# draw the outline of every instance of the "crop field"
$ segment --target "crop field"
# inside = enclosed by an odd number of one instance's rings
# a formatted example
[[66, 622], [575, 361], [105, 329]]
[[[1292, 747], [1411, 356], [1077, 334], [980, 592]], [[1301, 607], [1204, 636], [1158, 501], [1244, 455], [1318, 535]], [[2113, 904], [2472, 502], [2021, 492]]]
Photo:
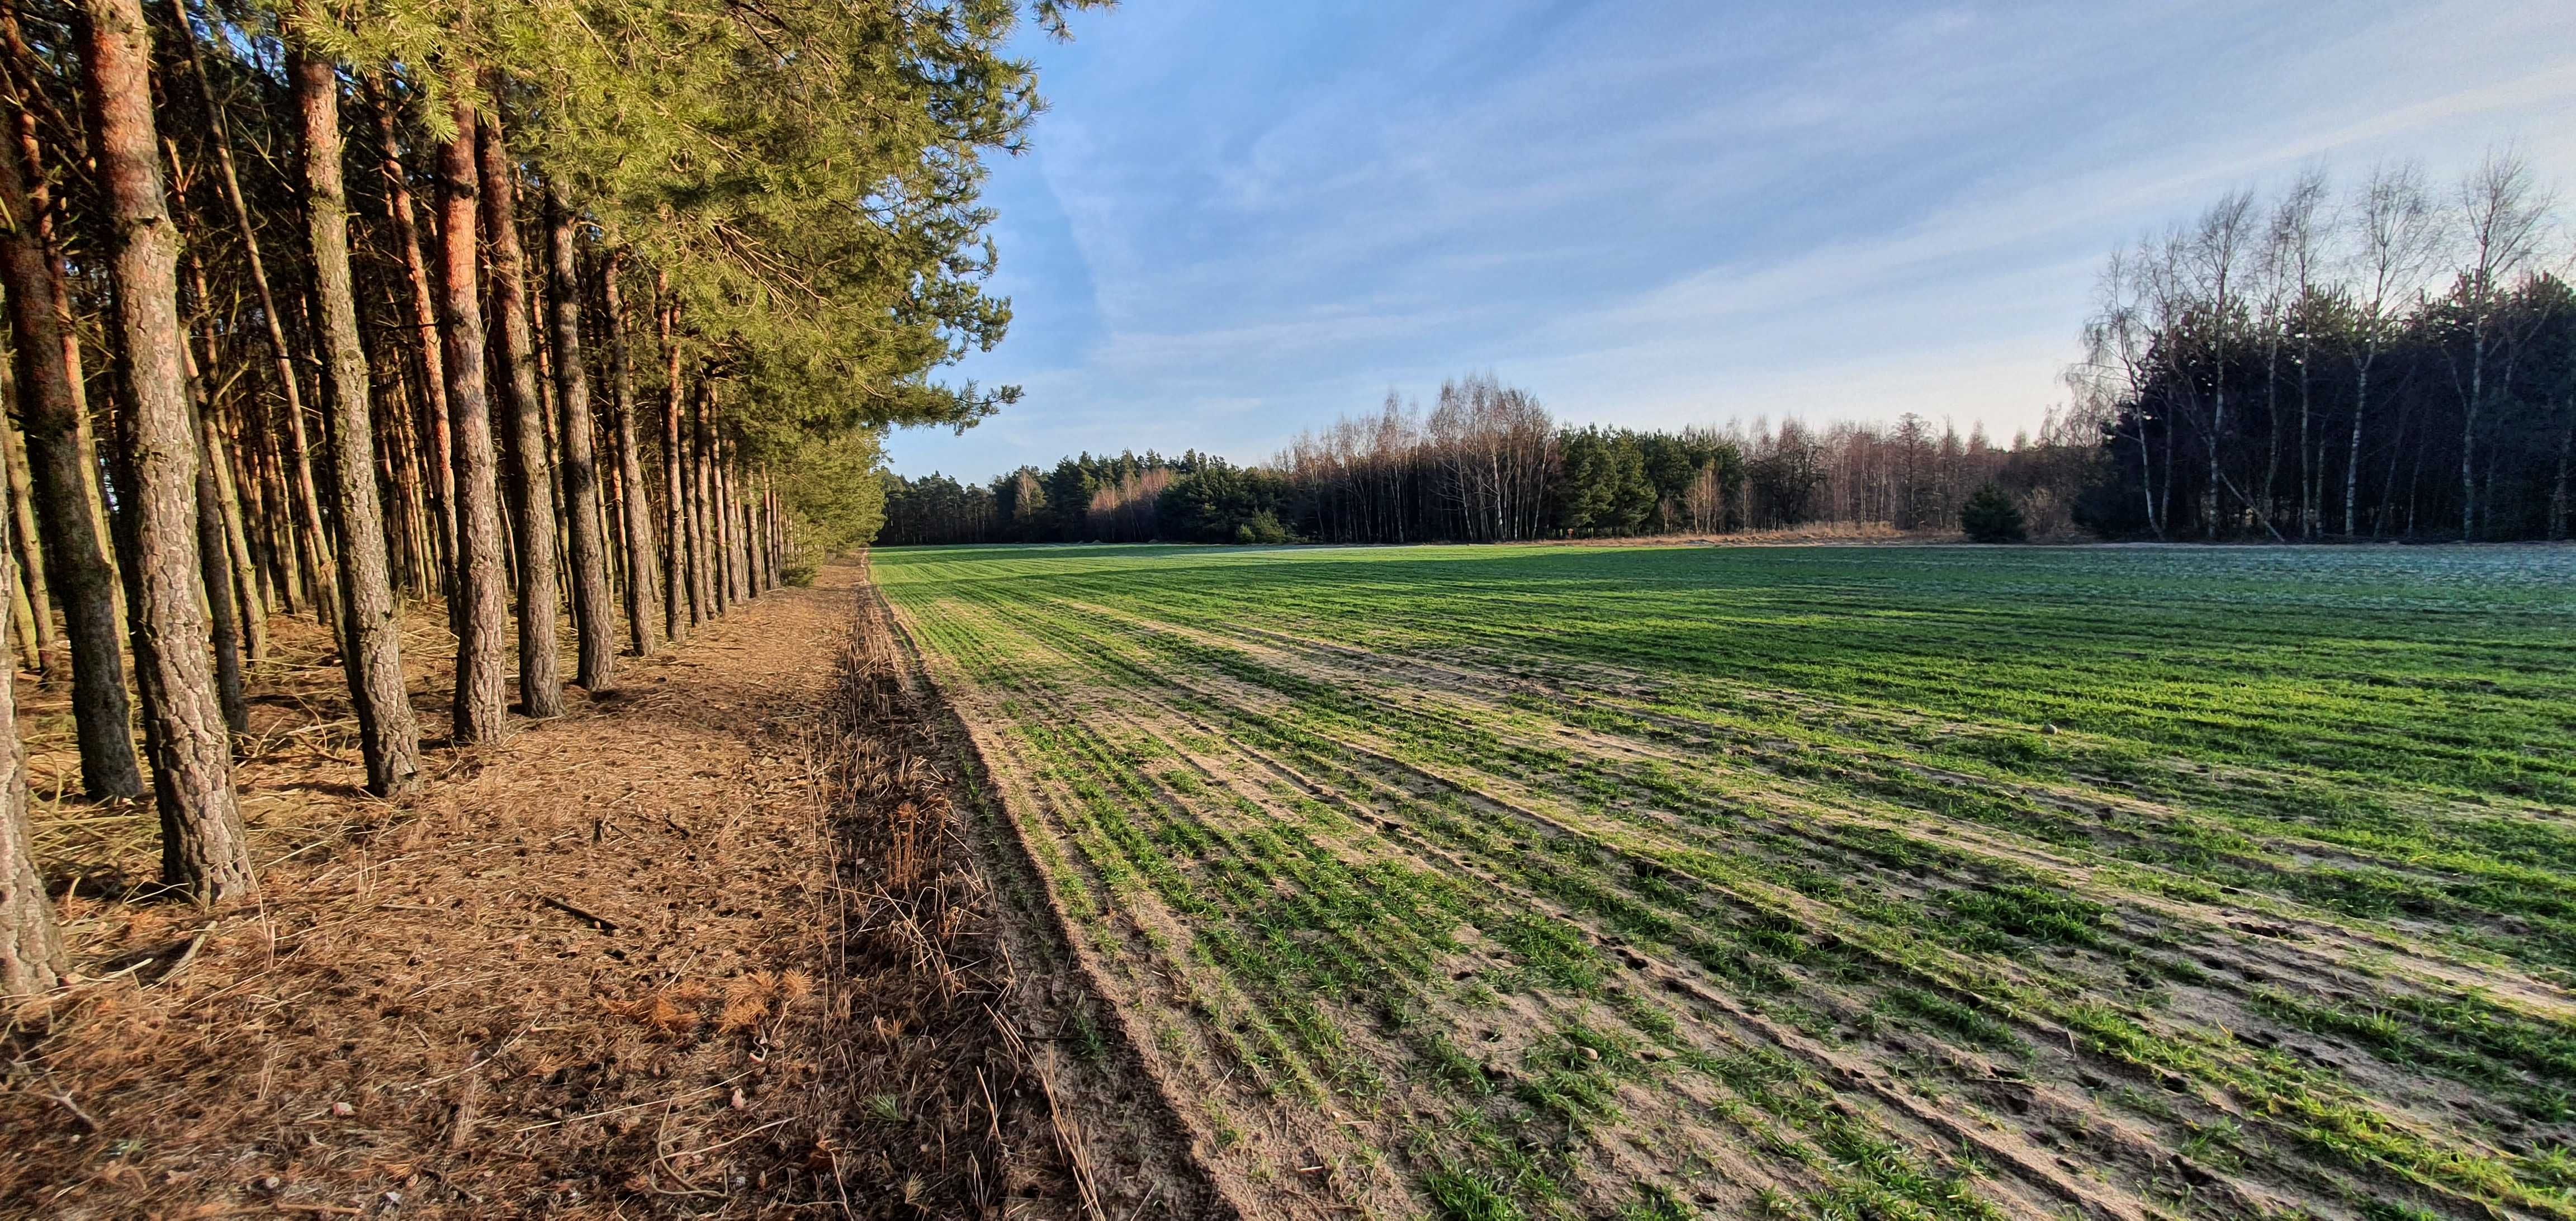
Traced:
[[2576, 549], [1622, 548], [1344, 548], [998, 547], [878, 552], [874, 577], [976, 741], [990, 787], [1113, 1011], [1055, 1036], [1076, 1056], [1121, 1032], [1136, 1044], [1224, 1189], [1262, 1214], [1316, 1217], [2576, 1217]]

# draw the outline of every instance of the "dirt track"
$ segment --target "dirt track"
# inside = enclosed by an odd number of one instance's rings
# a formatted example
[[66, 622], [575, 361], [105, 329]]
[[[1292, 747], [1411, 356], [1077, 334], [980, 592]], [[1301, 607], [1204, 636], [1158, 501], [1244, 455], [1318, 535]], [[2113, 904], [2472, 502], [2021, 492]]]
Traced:
[[[0, 1107], [0, 1213], [15, 1215], [786, 1215], [815, 1209], [859, 1215], [1131, 1216], [1207, 1211], [1194, 1166], [1150, 1113], [1129, 1105], [1133, 1061], [1057, 1051], [1096, 1019], [1042, 928], [1002, 925], [972, 853], [943, 851], [978, 837], [948, 810], [957, 739], [911, 676], [856, 568], [747, 604], [656, 659], [622, 659], [619, 689], [493, 748], [433, 752], [423, 793], [390, 805], [360, 795], [344, 705], [315, 633], [280, 623], [280, 657], [261, 675], [257, 742], [238, 770], [266, 887], [260, 901], [212, 914], [124, 896], [154, 865], [150, 810], [39, 802], [37, 850], [60, 901], [77, 970], [96, 978], [16, 1013]], [[426, 615], [407, 641], [424, 723], [443, 725], [444, 636]], [[60, 744], [37, 741], [37, 776], [62, 766]]]

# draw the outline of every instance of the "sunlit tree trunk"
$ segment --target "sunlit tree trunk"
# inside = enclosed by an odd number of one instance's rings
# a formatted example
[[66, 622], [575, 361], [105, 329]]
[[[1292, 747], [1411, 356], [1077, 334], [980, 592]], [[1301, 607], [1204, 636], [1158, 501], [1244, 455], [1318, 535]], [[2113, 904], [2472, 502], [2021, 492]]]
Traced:
[[507, 735], [505, 658], [507, 562], [503, 553], [497, 463], [485, 390], [485, 340], [478, 280], [477, 217], [481, 201], [475, 113], [470, 103], [458, 99], [451, 114], [458, 134], [439, 148], [438, 176], [441, 353], [450, 402], [458, 541], [452, 554], [453, 626], [458, 638], [452, 736], [461, 743], [495, 742]]
[[551, 304], [554, 326], [554, 374], [561, 421], [565, 504], [577, 645], [576, 682], [593, 693], [607, 689], [612, 681], [614, 649], [606, 550], [602, 536], [602, 511], [587, 371], [581, 343], [581, 285], [570, 201], [560, 183], [549, 183], [546, 202]]
[[415, 206], [402, 156], [393, 98], [378, 73], [364, 78], [375, 113], [382, 174], [386, 181], [386, 206], [397, 251], [402, 258], [417, 343], [403, 345], [406, 352], [420, 353], [419, 379], [428, 414], [424, 426], [425, 466], [430, 473], [426, 493], [438, 521], [443, 548], [452, 557], [457, 545], [457, 522], [454, 497], [449, 396], [444, 371], [433, 350], [438, 334], [437, 302], [421, 244]]
[[[557, 617], [559, 602], [552, 466], [537, 375], [535, 346], [525, 274], [525, 261], [517, 224], [515, 179], [498, 115], [485, 115], [480, 130], [482, 220], [489, 249], [492, 313], [497, 327], [495, 358], [501, 376], [502, 434], [511, 454], [509, 491], [517, 556], [517, 616], [521, 712], [535, 720], [559, 716], [564, 710], [558, 662]], [[487, 89], [498, 97], [498, 76], [487, 76]]]
[[667, 381], [664, 403], [662, 449], [665, 494], [664, 501], [665, 536], [664, 583], [666, 636], [675, 643], [685, 640], [689, 630], [701, 620], [690, 581], [690, 553], [681, 428], [683, 393], [682, 358], [673, 341], [677, 307], [669, 297], [666, 274], [656, 272], [657, 334], [665, 356]]
[[82, 45], [92, 143], [111, 231], [110, 273], [116, 292], [114, 337], [127, 396], [126, 455], [133, 471], [134, 645], [164, 837], [164, 880], [205, 904], [254, 891], [253, 866], [232, 790], [230, 744], [209, 672], [206, 625], [197, 598], [195, 443], [182, 369], [177, 293], [177, 234], [167, 210], [151, 101], [148, 36], [139, 0], [85, 0]]
[[196, 533], [204, 600], [210, 623], [216, 693], [228, 731], [237, 734], [249, 731], [248, 712], [242, 672], [243, 634], [226, 537], [221, 496], [207, 422], [207, 386], [188, 344], [178, 344], [190, 390], [192, 409], [189, 424], [195, 444]]
[[[13, 104], [5, 139], [0, 139], [0, 264], [13, 338], [14, 368], [46, 569], [65, 618], [74, 719], [84, 790], [95, 799], [139, 797], [143, 788], [130, 725], [116, 597], [116, 576], [108, 556], [89, 465], [92, 460], [78, 357], [63, 269], [51, 232], [52, 204], [42, 177], [33, 108]], [[29, 85], [11, 77], [12, 94]]]
[[[305, 54], [300, 45], [291, 56], [290, 72], [302, 122], [308, 243], [319, 305], [333, 444], [333, 505], [340, 528], [337, 573], [343, 612], [343, 667], [350, 687], [369, 791], [380, 797], [395, 796], [410, 786], [418, 770], [418, 731], [408, 700], [401, 658], [399, 612], [391, 588], [384, 519], [378, 495], [370, 370], [361, 343], [350, 260], [337, 75], [333, 63]], [[324, 19], [308, 5], [301, 16], [311, 23]]]
[[726, 611], [717, 575], [718, 565], [714, 544], [712, 447], [710, 426], [713, 409], [709, 380], [702, 374], [692, 393], [693, 417], [689, 452], [691, 497], [692, 577], [701, 619], [713, 619]]
[[[51, 620], [52, 600], [37, 539], [32, 476], [22, 434], [5, 416], [0, 416], [0, 448], [4, 446], [13, 559], [19, 564], [20, 587], [25, 591], [31, 614], [30, 634], [37, 653], [34, 665], [44, 686], [59, 684], [68, 672], [68, 659]], [[16, 401], [14, 368], [4, 370], [11, 373], [8, 401]]]
[[[67, 969], [56, 922], [32, 856], [28, 823], [29, 794], [25, 751], [17, 730], [13, 683], [0, 681], [0, 996], [22, 997], [46, 991], [59, 984]], [[0, 518], [0, 563], [7, 563], [15, 550], [12, 518]], [[0, 602], [0, 617], [10, 614], [11, 606]]]
[[639, 656], [651, 655], [658, 647], [659, 620], [663, 613], [656, 584], [660, 576], [636, 430], [634, 390], [625, 313], [620, 287], [623, 255], [612, 251], [602, 269], [603, 332], [608, 348], [611, 396], [611, 427], [617, 452], [625, 568], [624, 601], [631, 649]]
[[181, 12], [176, 33], [183, 44], [216, 159], [218, 184], [238, 227], [244, 261], [258, 298], [286, 416], [282, 438], [291, 470], [290, 491], [298, 517], [297, 546], [321, 621], [336, 628], [338, 608], [327, 592], [331, 587], [331, 557], [321, 516], [299, 374], [250, 210], [241, 190], [227, 119], [205, 78], [200, 48]]

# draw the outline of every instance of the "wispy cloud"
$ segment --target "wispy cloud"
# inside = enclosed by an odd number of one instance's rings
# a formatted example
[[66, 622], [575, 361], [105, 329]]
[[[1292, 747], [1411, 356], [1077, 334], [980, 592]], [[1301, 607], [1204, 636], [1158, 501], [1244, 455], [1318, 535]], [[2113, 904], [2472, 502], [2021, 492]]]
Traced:
[[1445, 374], [1491, 367], [1573, 418], [1667, 424], [1743, 415], [1979, 417], [2006, 436], [2050, 405], [2100, 256], [2194, 210], [2217, 190], [2325, 164], [2355, 178], [2375, 159], [2418, 156], [2447, 174], [2495, 140], [2516, 139], [2550, 177], [2576, 164], [2576, 58], [2554, 3], [2269, 4], [1840, 6], [1595, 3], [1234, 5], [1208, 0], [1127, 7], [1085, 22], [1073, 47], [1032, 46], [1057, 109], [1040, 122], [1037, 152], [996, 171], [1013, 338], [965, 372], [1029, 387], [1024, 404], [964, 436], [905, 435], [893, 446], [899, 469], [979, 475], [1072, 450], [1196, 446], [1250, 458], [1393, 387], [1426, 394]]

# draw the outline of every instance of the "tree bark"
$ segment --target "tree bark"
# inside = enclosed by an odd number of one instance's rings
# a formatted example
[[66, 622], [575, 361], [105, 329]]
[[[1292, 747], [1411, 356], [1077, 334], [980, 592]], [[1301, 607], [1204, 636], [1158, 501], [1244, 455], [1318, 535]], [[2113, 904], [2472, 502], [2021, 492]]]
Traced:
[[[14, 683], [0, 682], [0, 996], [27, 996], [49, 990], [61, 982], [67, 968], [56, 923], [31, 853], [28, 820], [29, 799], [24, 750], [15, 724]], [[14, 515], [0, 519], [0, 563], [9, 563], [14, 550]], [[0, 617], [9, 614], [9, 605], [0, 602]], [[0, 624], [0, 636], [6, 633], [6, 624]]]
[[576, 682], [592, 693], [607, 690], [612, 682], [614, 647], [597, 462], [586, 363], [581, 344], [581, 280], [570, 201], [563, 185], [549, 182], [546, 205], [550, 256], [550, 293], [554, 324], [553, 362], [564, 463], [564, 492], [577, 645]]
[[658, 336], [665, 355], [667, 379], [663, 418], [664, 515], [666, 523], [665, 592], [666, 635], [675, 643], [685, 640], [690, 629], [702, 621], [691, 575], [691, 551], [681, 422], [683, 395], [682, 360], [674, 341], [677, 306], [669, 297], [666, 274], [657, 272], [656, 283]]
[[178, 344], [190, 391], [191, 408], [190, 429], [195, 445], [196, 532], [203, 600], [209, 615], [216, 692], [228, 733], [247, 733], [249, 726], [242, 670], [243, 634], [226, 539], [220, 488], [215, 476], [210, 431], [206, 421], [208, 394], [203, 372], [184, 339]]
[[477, 269], [477, 215], [480, 202], [475, 111], [461, 99], [452, 108], [457, 135], [441, 147], [438, 169], [438, 203], [440, 211], [441, 353], [450, 401], [458, 540], [452, 555], [453, 626], [458, 638], [452, 736], [459, 743], [496, 742], [508, 735], [504, 665], [507, 565], [502, 549], [498, 473], [485, 387], [486, 350]]
[[241, 191], [226, 116], [208, 84], [194, 34], [176, 0], [172, 0], [179, 38], [183, 41], [216, 156], [219, 186], [240, 231], [245, 262], [258, 299], [287, 417], [283, 438], [292, 472], [290, 492], [298, 518], [297, 542], [322, 623], [337, 630], [337, 606], [322, 592], [330, 587], [332, 558], [327, 548], [314, 475], [299, 375], [250, 211]]
[[[52, 599], [37, 542], [32, 476], [23, 438], [16, 426], [0, 416], [0, 447], [4, 447], [9, 497], [9, 513], [12, 544], [11, 557], [19, 564], [20, 586], [26, 593], [31, 614], [29, 635], [34, 639], [40, 682], [48, 687], [59, 683], [68, 672], [68, 661], [61, 638], [54, 631], [52, 620]], [[11, 385], [9, 398], [15, 400], [15, 376], [12, 368]]]
[[625, 313], [619, 286], [623, 254], [612, 251], [602, 271], [603, 327], [610, 367], [612, 428], [617, 451], [626, 574], [624, 597], [630, 644], [637, 656], [648, 656], [658, 648], [657, 621], [663, 613], [655, 585], [659, 570], [635, 424], [635, 401]]
[[692, 518], [692, 556], [695, 582], [706, 619], [720, 617], [726, 609], [721, 580], [721, 560], [715, 545], [717, 534], [711, 422], [714, 410], [710, 380], [702, 374], [693, 393], [693, 420], [691, 454]]
[[216, 488], [215, 506], [222, 532], [226, 570], [230, 575], [245, 661], [253, 665], [265, 658], [267, 649], [266, 610], [253, 554], [247, 544], [229, 439], [213, 384], [208, 383], [205, 372], [221, 367], [208, 290], [200, 262], [192, 254], [185, 258], [195, 299], [200, 303], [197, 335], [203, 354], [197, 358], [199, 462], [207, 467]]
[[44, 654], [32, 628], [35, 612], [22, 576], [24, 568], [16, 556], [8, 556], [7, 561], [13, 564], [8, 583], [9, 601], [14, 610], [12, 637], [19, 652], [15, 666], [4, 673], [13, 678], [17, 671], [40, 672], [44, 662]]
[[[83, 787], [95, 799], [139, 798], [143, 788], [129, 720], [114, 572], [108, 557], [91, 472], [82, 384], [62, 263], [52, 237], [53, 204], [41, 173], [32, 107], [13, 104], [15, 116], [0, 144], [0, 265], [14, 342], [14, 365], [46, 569], [63, 608]], [[11, 76], [12, 94], [27, 86]]]
[[[378, 495], [370, 370], [361, 344], [348, 245], [348, 210], [343, 173], [344, 148], [335, 65], [308, 53], [299, 39], [291, 40], [290, 71], [302, 124], [308, 241], [320, 316], [333, 446], [333, 507], [340, 527], [338, 579], [344, 629], [342, 655], [371, 794], [389, 798], [410, 787], [418, 770], [418, 731], [408, 699], [401, 658], [399, 614], [391, 587], [384, 518]], [[298, 10], [302, 21], [323, 20], [308, 4]]]
[[177, 234], [167, 210], [151, 99], [149, 41], [140, 0], [83, 0], [82, 46], [92, 140], [112, 235], [110, 273], [116, 289], [115, 335], [128, 401], [128, 458], [134, 472], [131, 534], [135, 543], [134, 643], [164, 836], [164, 880], [204, 904], [251, 893], [257, 886], [232, 788], [230, 745], [209, 673], [207, 625], [197, 601], [195, 445], [182, 369], [177, 298]]
[[438, 333], [437, 305], [423, 253], [412, 196], [402, 157], [393, 100], [378, 73], [369, 73], [364, 79], [376, 116], [383, 174], [387, 183], [387, 209], [398, 251], [402, 255], [419, 344], [405, 347], [420, 354], [419, 379], [427, 406], [425, 426], [430, 477], [426, 491], [439, 521], [445, 551], [452, 556], [457, 546], [457, 521], [454, 498], [449, 392], [443, 370], [430, 351]]
[[[556, 631], [559, 601], [552, 467], [535, 364], [535, 347], [525, 275], [525, 260], [516, 222], [515, 180], [498, 116], [486, 115], [480, 129], [482, 220], [489, 246], [492, 312], [497, 323], [496, 352], [505, 417], [503, 437], [511, 452], [510, 498], [518, 559], [517, 615], [521, 711], [534, 720], [563, 714]], [[497, 76], [489, 76], [487, 90], [499, 96]]]

